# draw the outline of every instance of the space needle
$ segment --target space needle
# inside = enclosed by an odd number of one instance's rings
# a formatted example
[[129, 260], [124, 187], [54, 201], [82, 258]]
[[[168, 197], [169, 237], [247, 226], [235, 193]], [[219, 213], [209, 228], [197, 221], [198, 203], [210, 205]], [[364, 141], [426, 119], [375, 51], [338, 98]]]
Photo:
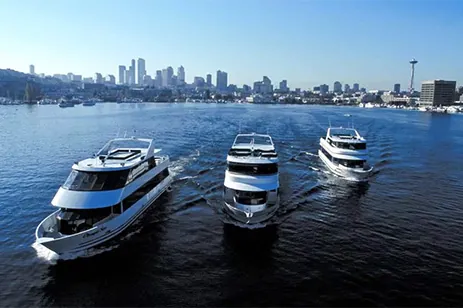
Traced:
[[419, 63], [418, 62], [417, 60], [413, 58], [413, 59], [408, 62], [411, 64], [411, 76], [409, 90], [410, 94], [413, 94], [414, 90], [414, 78], [415, 64]]

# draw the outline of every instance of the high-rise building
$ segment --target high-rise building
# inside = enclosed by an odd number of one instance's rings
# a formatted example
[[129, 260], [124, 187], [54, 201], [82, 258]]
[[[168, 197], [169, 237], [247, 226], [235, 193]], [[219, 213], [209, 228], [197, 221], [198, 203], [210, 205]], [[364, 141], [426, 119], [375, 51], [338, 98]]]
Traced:
[[68, 72], [67, 77], [69, 81], [73, 81], [74, 77], [74, 74], [73, 73], [69, 73]]
[[320, 85], [320, 94], [323, 95], [327, 94], [329, 91], [329, 86], [327, 84], [324, 84]]
[[127, 83], [127, 81], [125, 79], [126, 71], [126, 67], [124, 65], [120, 65], [119, 68], [119, 74], [118, 83], [121, 84]]
[[82, 75], [73, 75], [73, 77], [72, 81], [78, 82], [82, 82]]
[[132, 59], [131, 61], [131, 65], [129, 69], [130, 73], [129, 84], [132, 85], [136, 83], [136, 76], [135, 71], [136, 73], [135, 63], [135, 59]]
[[137, 65], [138, 63], [138, 69], [137, 67], [138, 75], [137, 84], [139, 85], [143, 85], [144, 76], [146, 75], [145, 62], [145, 60], [141, 58], [138, 58]]
[[113, 75], [107, 75], [105, 78], [105, 82], [111, 84], [115, 84], [115, 76]]
[[342, 85], [339, 81], [335, 81], [333, 87], [333, 92], [336, 93], [341, 93], [342, 91]]
[[396, 83], [398, 84], [394, 84], [394, 88], [393, 92], [397, 93], [398, 95], [400, 92], [400, 88], [401, 88], [400, 84]]
[[162, 71], [161, 70], [157, 70], [156, 72], [155, 81], [154, 83], [155, 87], [160, 88], [164, 85], [163, 84]]
[[167, 87], [169, 84], [168, 74], [167, 69], [163, 69], [162, 72], [162, 87]]
[[35, 75], [35, 66], [34, 65], [30, 65], [29, 68], [29, 72], [30, 74]]
[[353, 92], [359, 92], [360, 88], [358, 83], [354, 83], [352, 88]]
[[125, 84], [130, 85], [131, 83], [131, 72], [129, 67], [129, 70], [125, 70]]
[[280, 92], [288, 92], [289, 90], [287, 84], [287, 80], [282, 80], [279, 84], [279, 88]]
[[177, 74], [178, 81], [180, 84], [184, 84], [185, 82], [185, 70], [183, 66], [179, 66], [181, 67], [178, 67]]
[[193, 84], [197, 87], [204, 87], [205, 83], [204, 78], [202, 77], [196, 76], [195, 75]]
[[87, 78], [83, 78], [83, 82], [86, 83], [94, 83], [94, 79], [91, 77], [85, 77]]
[[94, 79], [95, 83], [103, 83], [103, 81], [102, 74], [100, 73], [95, 73], [95, 75]]
[[211, 87], [212, 85], [212, 76], [211, 74], [207, 74], [206, 77], [206, 83], [208, 87]]
[[422, 82], [421, 92], [420, 97], [420, 105], [431, 105], [435, 106], [446, 105], [451, 105], [454, 103], [455, 97], [456, 81], [434, 80]]
[[146, 73], [143, 78], [143, 85], [147, 86], [151, 86], [153, 85], [153, 81], [150, 75], [146, 75]]
[[219, 70], [217, 71], [216, 80], [216, 86], [217, 90], [221, 91], [225, 91], [227, 89], [228, 83], [228, 76], [226, 72]]
[[166, 72], [167, 70], [166, 81], [167, 82], [166, 86], [171, 86], [172, 84], [172, 77], [174, 76], [174, 72], [172, 67], [168, 66], [170, 67], [167, 67]]
[[345, 93], [349, 93], [350, 92], [350, 88], [349, 84], [345, 84], [344, 87], [344, 91]]

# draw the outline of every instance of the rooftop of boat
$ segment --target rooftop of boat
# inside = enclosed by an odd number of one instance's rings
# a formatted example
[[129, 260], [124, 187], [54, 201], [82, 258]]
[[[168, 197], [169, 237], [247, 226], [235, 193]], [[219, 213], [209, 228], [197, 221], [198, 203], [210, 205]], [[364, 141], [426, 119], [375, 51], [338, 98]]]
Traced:
[[111, 140], [97, 153], [92, 158], [88, 158], [75, 163], [73, 169], [84, 171], [102, 171], [121, 170], [130, 168], [133, 166], [138, 164], [142, 161], [146, 161], [155, 154], [161, 151], [161, 149], [154, 149], [153, 139], [133, 138], [116, 138]]
[[331, 140], [335, 141], [352, 142], [365, 142], [366, 140], [362, 137], [360, 135], [357, 131], [356, 129], [352, 128], [334, 127], [330, 127], [327, 132], [327, 136], [331, 138]]
[[237, 135], [231, 148], [228, 153], [229, 156], [242, 157], [253, 157], [272, 158], [276, 158], [277, 156], [273, 142], [272, 138], [269, 135], [252, 133], [250, 134], [239, 134]]

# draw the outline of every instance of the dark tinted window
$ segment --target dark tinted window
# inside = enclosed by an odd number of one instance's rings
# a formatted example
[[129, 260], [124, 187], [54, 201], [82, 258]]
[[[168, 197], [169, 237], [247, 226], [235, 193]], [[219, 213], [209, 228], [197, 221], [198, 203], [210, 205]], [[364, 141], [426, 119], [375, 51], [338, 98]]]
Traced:
[[267, 192], [263, 191], [257, 192], [237, 191], [235, 191], [235, 198], [236, 202], [247, 205], [258, 205], [263, 204], [266, 202], [267, 196]]
[[334, 142], [334, 145], [339, 148], [345, 149], [356, 150], [362, 150], [366, 149], [366, 143], [354, 143], [338, 142]]
[[232, 162], [228, 163], [228, 169], [230, 172], [234, 172], [243, 174], [252, 175], [263, 175], [274, 174], [278, 172], [278, 167], [277, 163], [267, 164], [249, 164], [231, 163]]
[[99, 191], [119, 189], [125, 186], [127, 179], [128, 174], [128, 170], [105, 172], [91, 172], [72, 170], [70, 174], [65, 182], [62, 187], [69, 190], [80, 191]]

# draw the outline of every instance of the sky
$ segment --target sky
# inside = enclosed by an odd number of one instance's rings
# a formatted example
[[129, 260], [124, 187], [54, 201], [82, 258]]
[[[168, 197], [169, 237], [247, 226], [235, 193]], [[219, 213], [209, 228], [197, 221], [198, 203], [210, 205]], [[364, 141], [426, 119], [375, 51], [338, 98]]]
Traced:
[[422, 80], [437, 79], [456, 80], [460, 86], [463, 82], [463, 0], [215, 0], [81, 0], [77, 1], [59, 0], [0, 0], [0, 68], [28, 72], [30, 64], [34, 64], [36, 73], [55, 74], [73, 73], [93, 77], [96, 72], [118, 76], [118, 65], [130, 65], [131, 59], [145, 58], [147, 74], [154, 75], [156, 70], [171, 66], [175, 69], [182, 64], [185, 68], [187, 82], [192, 82], [193, 78], [211, 73], [215, 82], [216, 70], [227, 71], [229, 84], [251, 84], [266, 75], [277, 85], [283, 79], [288, 79], [288, 86], [306, 89], [326, 82], [332, 90], [333, 82], [337, 80], [344, 84], [357, 82], [368, 89], [392, 89], [394, 83], [400, 83], [406, 90], [410, 76], [409, 59], [416, 58], [415, 89]]

